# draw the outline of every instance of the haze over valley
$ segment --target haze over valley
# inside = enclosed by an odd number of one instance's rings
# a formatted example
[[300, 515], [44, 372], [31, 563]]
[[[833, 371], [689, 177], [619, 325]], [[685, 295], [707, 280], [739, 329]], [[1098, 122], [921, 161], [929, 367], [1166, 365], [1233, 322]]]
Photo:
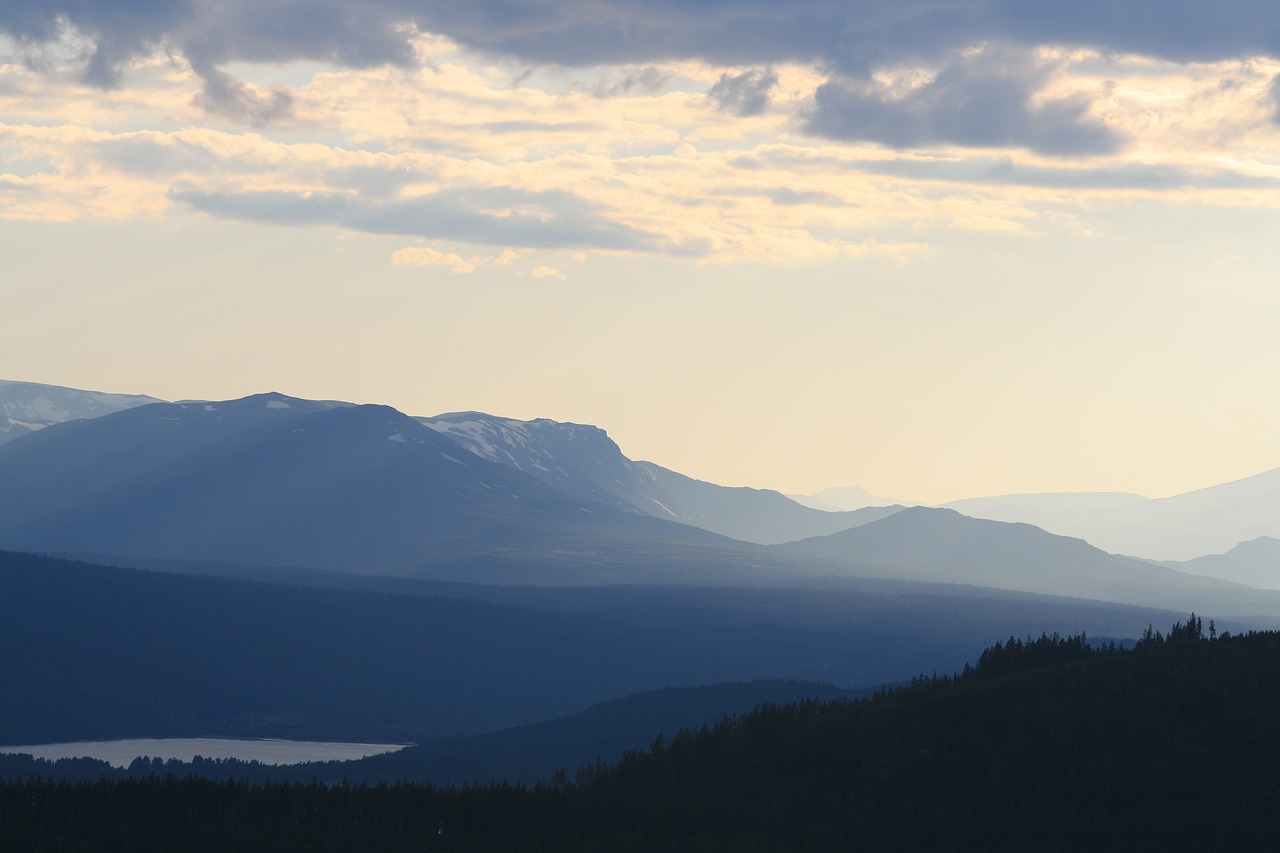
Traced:
[[[1259, 535], [1224, 554], [1165, 564], [1106, 551], [1033, 525], [966, 516], [953, 508], [893, 505], [845, 510], [815, 510], [770, 490], [723, 487], [627, 457], [602, 427], [468, 413], [413, 417], [386, 406], [300, 399], [271, 391], [235, 400], [177, 403], [10, 381], [0, 383], [0, 411], [26, 429], [0, 446], [0, 523], [7, 643], [29, 650], [6, 663], [10, 702], [0, 713], [7, 740], [28, 743], [131, 737], [267, 737], [427, 743], [549, 721], [642, 691], [757, 683], [761, 701], [787, 679], [798, 679], [796, 692], [866, 690], [926, 671], [958, 671], [990, 638], [1060, 631], [1122, 638], [1196, 608], [1211, 610], [1224, 631], [1280, 625], [1280, 590], [1263, 566], [1273, 553]], [[1227, 530], [1260, 535], [1273, 521], [1260, 511], [1239, 519], [1230, 512], [1265, 476], [1200, 495], [1205, 520], [1231, 518]], [[1042, 509], [1125, 510], [1141, 499], [1085, 494], [1042, 501]], [[619, 735], [598, 741], [617, 752], [632, 744]], [[432, 773], [409, 752], [405, 772]], [[735, 699], [749, 709], [753, 688], [744, 686]], [[88, 650], [95, 634], [114, 638]], [[484, 781], [480, 763], [466, 778]], [[41, 635], [38, 650], [22, 638]]]

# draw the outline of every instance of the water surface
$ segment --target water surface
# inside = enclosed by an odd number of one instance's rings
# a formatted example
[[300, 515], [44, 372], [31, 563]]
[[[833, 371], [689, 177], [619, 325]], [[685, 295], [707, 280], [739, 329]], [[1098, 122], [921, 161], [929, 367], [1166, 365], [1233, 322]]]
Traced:
[[0, 753], [25, 753], [52, 761], [62, 758], [88, 757], [106, 761], [115, 766], [124, 767], [140, 756], [167, 760], [173, 758], [189, 762], [197, 755], [207, 758], [235, 758], [247, 761], [253, 760], [272, 765], [298, 764], [310, 761], [353, 760], [372, 755], [397, 751], [411, 744], [390, 744], [249, 739], [198, 738], [143, 738], [136, 739], [49, 744], [25, 746], [0, 746]]

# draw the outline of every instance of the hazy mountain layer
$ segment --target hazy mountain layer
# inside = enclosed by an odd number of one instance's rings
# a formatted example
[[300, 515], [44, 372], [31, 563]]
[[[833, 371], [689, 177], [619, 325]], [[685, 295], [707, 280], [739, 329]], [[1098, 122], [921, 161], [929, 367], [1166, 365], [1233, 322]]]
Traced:
[[622, 510], [692, 525], [736, 539], [763, 544], [784, 542], [843, 530], [892, 513], [897, 507], [869, 509], [859, 513], [829, 513], [802, 506], [775, 491], [740, 487], [726, 487], [694, 479], [655, 464], [629, 460], [601, 428], [542, 419], [523, 421], [466, 411], [419, 419], [422, 423], [450, 437], [483, 458], [515, 468], [573, 496]]
[[1082, 540], [1053, 535], [1032, 525], [970, 518], [952, 510], [916, 507], [864, 526], [828, 536], [785, 545], [778, 549], [845, 561], [862, 573], [919, 580], [940, 581], [1151, 605], [1176, 609], [1207, 609], [1220, 614], [1249, 615], [1280, 615], [1280, 593], [1187, 574], [1143, 561], [1105, 553]]
[[34, 383], [0, 380], [0, 445], [56, 423], [95, 417], [112, 412], [160, 401], [148, 396], [116, 394], [88, 391]]
[[1165, 562], [1165, 566], [1189, 573], [1228, 580], [1266, 589], [1280, 589], [1280, 540], [1269, 537], [1261, 537], [1238, 544], [1224, 554], [1208, 555], [1181, 562]]
[[[1243, 479], [1160, 499], [1149, 499], [1123, 493], [1015, 495], [968, 499], [945, 505], [967, 515], [1006, 521], [1031, 523], [1055, 533], [1082, 538], [1109, 552], [1127, 554], [1155, 560], [1189, 560], [1204, 555], [1221, 554], [1237, 544], [1263, 536], [1280, 538], [1280, 468]], [[1246, 582], [1249, 575], [1231, 576], [1232, 580]]]

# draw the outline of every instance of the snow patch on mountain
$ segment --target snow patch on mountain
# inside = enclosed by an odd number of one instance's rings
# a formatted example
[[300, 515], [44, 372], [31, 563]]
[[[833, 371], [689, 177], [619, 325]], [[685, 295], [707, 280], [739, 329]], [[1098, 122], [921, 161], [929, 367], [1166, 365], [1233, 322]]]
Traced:
[[95, 417], [146, 404], [161, 402], [155, 398], [139, 395], [115, 394], [18, 381], [0, 380], [0, 444], [16, 439], [54, 424]]

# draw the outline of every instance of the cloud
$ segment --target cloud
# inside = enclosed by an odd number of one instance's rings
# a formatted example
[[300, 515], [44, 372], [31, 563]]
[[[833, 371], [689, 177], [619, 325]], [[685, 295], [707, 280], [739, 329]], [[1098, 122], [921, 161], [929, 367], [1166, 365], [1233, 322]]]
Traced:
[[478, 268], [491, 266], [506, 267], [511, 265], [520, 257], [521, 253], [509, 248], [505, 249], [499, 254], [491, 257], [478, 255], [466, 258], [451, 252], [446, 253], [429, 247], [406, 247], [393, 253], [391, 263], [393, 267], [416, 267], [439, 266], [449, 267], [452, 273], [466, 275], [474, 273]]
[[654, 236], [609, 219], [604, 212], [565, 192], [533, 192], [504, 188], [443, 191], [418, 198], [370, 198], [333, 192], [271, 190], [236, 192], [175, 189], [169, 198], [218, 217], [288, 225], [330, 225], [367, 233], [410, 235], [483, 244], [540, 248], [586, 247], [615, 250], [659, 250], [661, 242]]
[[[1004, 44], [950, 54], [933, 64], [895, 65], [862, 78], [793, 65], [765, 66], [779, 77], [764, 113], [744, 120], [727, 110], [709, 109], [708, 92], [724, 74], [738, 81], [744, 68], [668, 63], [661, 91], [599, 101], [574, 69], [541, 68], [527, 86], [512, 90], [510, 69], [439, 38], [421, 38], [418, 47], [434, 66], [405, 69], [388, 66], [345, 71], [324, 66], [230, 66], [260, 106], [269, 106], [274, 79], [290, 80], [293, 110], [256, 132], [209, 128], [192, 102], [208, 88], [187, 63], [156, 55], [129, 66], [126, 89], [98, 90], [78, 83], [73, 68], [46, 75], [15, 65], [0, 67], [0, 117], [0, 143], [0, 171], [14, 174], [0, 186], [0, 218], [57, 219], [180, 216], [184, 207], [224, 218], [414, 237], [439, 251], [476, 246], [456, 253], [466, 263], [511, 247], [565, 249], [564, 254], [621, 251], [686, 257], [703, 262], [851, 257], [840, 245], [897, 245], [948, 238], [948, 228], [993, 230], [1026, 221], [1040, 234], [1058, 229], [1053, 212], [1082, 212], [1103, 199], [1163, 198], [1173, 203], [1280, 206], [1279, 134], [1266, 93], [1280, 67], [1275, 61], [1189, 66], [1061, 48], [1028, 52]], [[916, 122], [885, 142], [830, 137], [816, 142], [790, 113], [826, 82], [869, 92], [879, 101], [861, 110], [902, 109]], [[1127, 144], [1087, 158], [1061, 157], [1029, 123], [1047, 105], [1084, 102], [1090, 107], [1069, 117], [1076, 127], [1104, 115], [1108, 135]], [[948, 114], [940, 94], [1014, 92], [1017, 110], [983, 119], [1004, 134], [965, 125], [966, 115]], [[1004, 66], [1022, 69], [1012, 83], [999, 75]], [[253, 103], [238, 121], [255, 121]]]
[[532, 277], [536, 279], [547, 278], [555, 278], [563, 280], [567, 279], [566, 275], [560, 271], [552, 267], [543, 265], [536, 268], [531, 273]]
[[455, 253], [446, 253], [427, 247], [411, 247], [398, 250], [393, 253], [391, 263], [393, 267], [411, 267], [448, 266], [453, 274], [472, 274], [485, 259], [479, 258], [465, 259]]
[[744, 0], [733, 4], [614, 0], [554, 4], [541, 0], [472, 0], [466, 3], [423, 3], [418, 0], [224, 0], [214, 3], [191, 0], [14, 0], [0, 7], [0, 28], [27, 42], [51, 42], [69, 25], [93, 40], [86, 74], [97, 82], [112, 83], [124, 61], [163, 45], [207, 66], [233, 61], [280, 62], [307, 59], [357, 67], [414, 64], [411, 37], [421, 31], [442, 34], [471, 47], [527, 61], [577, 66], [652, 63], [675, 59], [698, 59], [725, 65], [759, 65], [790, 61], [817, 62], [855, 74], [860, 69], [941, 54], [979, 42], [1000, 41], [1024, 44], [1073, 44], [1188, 61], [1280, 53], [1280, 6], [1263, 0], [1224, 0], [1212, 4], [1182, 0], [1117, 3], [1112, 0], [1081, 0], [1072, 4], [1000, 0], [865, 0], [854, 5], [842, 0]]
[[723, 73], [717, 82], [707, 92], [709, 98], [716, 102], [720, 109], [739, 116], [751, 116], [761, 114], [769, 105], [770, 90], [778, 84], [778, 74], [772, 69], [761, 69], [734, 75]]
[[921, 75], [905, 80], [837, 77], [818, 88], [807, 126], [811, 132], [835, 139], [877, 142], [897, 148], [925, 147], [951, 143], [971, 147], [1021, 147], [1054, 155], [1107, 153], [1115, 149], [1119, 142], [1108, 128], [1089, 113], [1089, 101], [1080, 96], [1040, 99], [1036, 97], [1049, 78], [1050, 68], [1021, 51], [986, 49], [958, 54], [931, 78]]
[[[71, 0], [53, 5], [42, 0], [13, 0], [0, 6], [0, 31], [10, 34], [28, 61], [36, 63], [40, 45], [75, 46], [84, 79], [100, 86], [119, 86], [123, 69], [135, 58], [167, 53], [185, 59], [202, 81], [199, 107], [254, 128], [291, 120], [298, 110], [297, 94], [281, 87], [254, 87], [231, 77], [230, 63], [316, 62], [345, 68], [421, 68], [427, 63], [418, 49], [426, 32], [494, 57], [557, 68], [595, 67], [599, 78], [591, 93], [602, 98], [656, 91], [670, 80], [669, 63], [688, 60], [757, 70], [723, 73], [705, 92], [727, 115], [760, 115], [780, 93], [773, 67], [795, 62], [829, 72], [804, 126], [830, 139], [874, 141], [900, 147], [919, 145], [1018, 146], [1052, 155], [1113, 151], [1121, 139], [1096, 118], [1084, 94], [1045, 95], [1046, 69], [1027, 59], [1038, 45], [1086, 46], [1110, 54], [1140, 54], [1183, 62], [1280, 56], [1280, 5], [1259, 0], [1226, 0], [1222, 2], [1081, 0], [1072, 4], [1000, 0], [866, 0], [852, 5], [842, 0], [744, 0], [734, 4], [615, 0], [551, 3], [544, 0], [475, 0], [465, 3], [424, 3], [414, 0]], [[885, 91], [876, 81], [886, 68], [936, 68], [932, 82], [905, 94]], [[963, 52], [983, 43], [1007, 48], [960, 60]]]
[[657, 91], [669, 78], [669, 74], [653, 66], [632, 70], [624, 69], [606, 72], [597, 82], [593, 90], [594, 97], [607, 98], [628, 95], [634, 91], [647, 92]]
[[1268, 106], [1270, 108], [1272, 121], [1280, 125], [1280, 74], [1276, 74], [1272, 79], [1270, 84], [1267, 89], [1265, 99]]
[[765, 193], [775, 205], [783, 205], [787, 206], [808, 204], [825, 205], [829, 206], [840, 205], [844, 203], [840, 197], [828, 192], [808, 190], [799, 190], [792, 188], [781, 187], [769, 190]]
[[[1280, 7], [1265, 0], [1224, 0], [1210, 5], [1197, 0], [1153, 0], [1122, 4], [1109, 0], [1081, 0], [1072, 4], [1030, 3], [1026, 0], [868, 0], [852, 5], [842, 0], [743, 0], [739, 3], [692, 4], [661, 0], [640, 5], [633, 0], [595, 0], [591, 3], [548, 3], [544, 0], [473, 0], [466, 4], [422, 3], [418, 0], [146, 0], [69, 0], [53, 5], [44, 0], [15, 0], [0, 7], [0, 28], [24, 42], [53, 42], [70, 26], [92, 42], [85, 74], [98, 83], [113, 83], [126, 60], [165, 45], [205, 69], [233, 61], [317, 60], [357, 68], [415, 63], [411, 38], [418, 32], [436, 32], [476, 49], [537, 63], [565, 65], [651, 64], [673, 59], [699, 59], [725, 65], [760, 65], [790, 61], [812, 61], [855, 74], [861, 69], [942, 54], [981, 42], [1001, 41], [1024, 45], [1070, 44], [1185, 61], [1280, 53]], [[617, 85], [646, 85], [643, 75]]]
[[274, 87], [269, 91], [264, 92], [248, 85], [215, 68], [209, 68], [202, 75], [204, 86], [202, 92], [195, 99], [194, 103], [212, 113], [219, 114], [252, 127], [260, 127], [279, 123], [293, 117], [294, 98], [286, 88]]

